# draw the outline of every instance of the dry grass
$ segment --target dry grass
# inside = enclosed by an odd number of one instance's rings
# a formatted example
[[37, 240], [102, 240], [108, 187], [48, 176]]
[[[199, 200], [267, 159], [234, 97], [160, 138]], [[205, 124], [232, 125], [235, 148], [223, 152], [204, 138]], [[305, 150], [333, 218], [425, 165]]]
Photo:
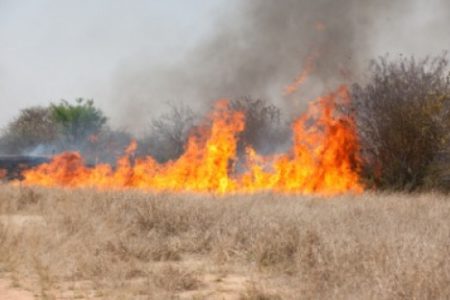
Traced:
[[396, 194], [366, 194], [358, 197], [346, 196], [329, 199], [309, 197], [284, 197], [270, 194], [225, 197], [173, 195], [154, 195], [135, 192], [100, 192], [85, 190], [48, 190], [5, 186], [0, 186], [0, 277], [14, 278], [15, 285], [32, 290], [38, 299], [311, 299], [442, 299], [450, 297], [450, 199], [440, 194], [406, 195]]

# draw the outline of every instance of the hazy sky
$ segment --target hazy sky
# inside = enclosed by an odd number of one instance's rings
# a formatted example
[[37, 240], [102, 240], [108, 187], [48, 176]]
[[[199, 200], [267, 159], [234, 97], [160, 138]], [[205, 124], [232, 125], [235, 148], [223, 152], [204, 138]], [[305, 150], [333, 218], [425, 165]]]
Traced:
[[[61, 0], [0, 0], [0, 127], [4, 126], [22, 108], [57, 101], [62, 98], [72, 100], [78, 97], [94, 98], [96, 102], [112, 119], [113, 125], [126, 126], [134, 121], [137, 113], [144, 115], [155, 108], [151, 101], [170, 100], [163, 96], [163, 89], [172, 89], [171, 96], [184, 93], [170, 84], [170, 77], [149, 76], [148, 72], [157, 75], [159, 67], [184, 61], [182, 55], [216, 33], [229, 31], [220, 29], [236, 22], [232, 17], [227, 24], [227, 16], [239, 13], [240, 5], [260, 0], [166, 0], [157, 1], [93, 0], [65, 1]], [[450, 0], [392, 0], [399, 3], [395, 12], [387, 8], [374, 18], [369, 37], [364, 38], [370, 43], [371, 57], [389, 52], [421, 55], [441, 53], [445, 49], [450, 48]], [[127, 101], [134, 101], [134, 108], [127, 111]], [[283, 4], [295, 6], [297, 2], [279, 0]], [[189, 70], [179, 69], [187, 74], [183, 77], [189, 79]], [[220, 84], [220, 73], [214, 79]], [[351, 16], [359, 17], [357, 9]], [[201, 69], [203, 65], [195, 65], [195, 69]], [[292, 67], [300, 70], [301, 64]], [[304, 0], [302, 5], [309, 5], [308, 1]], [[132, 122], [121, 122], [129, 118]]]
[[44, 0], [28, 1], [0, 0], [0, 127], [17, 114], [19, 109], [32, 105], [46, 104], [50, 101], [57, 101], [62, 98], [69, 100], [79, 97], [93, 98], [107, 112], [112, 110], [110, 106], [115, 105], [108, 100], [112, 91], [113, 78], [122, 65], [134, 61], [134, 57], [155, 62], [169, 61], [193, 45], [208, 32], [218, 15], [223, 9], [224, 0], [196, 0], [132, 1], [108, 0], [98, 1], [82, 0], [72, 1]]

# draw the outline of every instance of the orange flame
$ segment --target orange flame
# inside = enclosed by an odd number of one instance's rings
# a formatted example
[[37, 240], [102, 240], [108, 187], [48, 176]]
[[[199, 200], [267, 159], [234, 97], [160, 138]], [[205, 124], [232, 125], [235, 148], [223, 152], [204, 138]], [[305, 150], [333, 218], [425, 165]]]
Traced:
[[5, 169], [0, 169], [0, 180], [4, 179], [8, 174], [7, 170]]
[[320, 53], [316, 50], [306, 58], [305, 66], [304, 67], [302, 71], [293, 82], [285, 87], [284, 90], [283, 94], [284, 96], [288, 96], [293, 94], [298, 91], [298, 90], [303, 84], [311, 73], [314, 71], [315, 67], [316, 60], [318, 59], [319, 54]]
[[238, 172], [236, 168], [238, 135], [245, 128], [245, 117], [243, 112], [233, 111], [226, 100], [217, 101], [213, 112], [208, 119], [209, 123], [196, 129], [187, 141], [184, 153], [179, 159], [162, 164], [155, 161], [152, 157], [132, 158], [137, 146], [135, 141], [128, 148], [125, 155], [119, 159], [115, 168], [106, 164], [101, 164], [91, 168], [86, 166], [80, 154], [71, 152], [55, 156], [51, 162], [24, 172], [24, 183], [49, 187], [139, 188], [152, 191], [234, 193], [251, 193], [263, 191], [272, 191], [281, 193], [334, 195], [340, 193], [364, 191], [358, 176], [359, 161], [357, 156], [359, 149], [353, 120], [349, 117], [337, 114], [336, 102], [349, 100], [348, 90], [342, 86], [337, 92], [321, 98], [311, 104], [307, 112], [293, 123], [293, 147], [287, 154], [271, 156], [259, 156], [253, 148], [247, 148], [245, 160], [246, 164], [245, 171]]

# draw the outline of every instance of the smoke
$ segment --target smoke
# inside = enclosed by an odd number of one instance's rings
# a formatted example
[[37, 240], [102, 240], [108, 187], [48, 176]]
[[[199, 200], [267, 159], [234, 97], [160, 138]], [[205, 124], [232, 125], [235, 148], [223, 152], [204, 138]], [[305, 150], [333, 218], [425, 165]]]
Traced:
[[[446, 31], [448, 27], [448, 1], [434, 0], [425, 5], [425, 1], [389, 0], [372, 1], [368, 0], [285, 0], [281, 1], [259, 0], [240, 2], [238, 9], [220, 17], [210, 37], [195, 47], [186, 55], [174, 60], [168, 65], [148, 65], [144, 62], [135, 61], [135, 66], [125, 66], [120, 69], [115, 82], [118, 107], [127, 117], [122, 119], [122, 124], [131, 126], [141, 119], [148, 118], [148, 112], [160, 112], [163, 101], [181, 101], [198, 108], [206, 107], [205, 103], [218, 98], [237, 98], [245, 96], [269, 99], [297, 111], [304, 99], [311, 99], [341, 84], [355, 80], [367, 66], [370, 59], [390, 51], [390, 44], [396, 44], [396, 51], [412, 50], [420, 53], [426, 46], [423, 41], [426, 34], [433, 30], [432, 37], [438, 39], [444, 35], [436, 36], [437, 29], [430, 26], [426, 19], [431, 17], [433, 26], [438, 25]], [[292, 97], [282, 97], [283, 88], [298, 77], [310, 57], [315, 57], [311, 73], [299, 90]], [[420, 30], [422, 40], [418, 43], [410, 29]], [[437, 16], [436, 9], [443, 12], [437, 21], [431, 16]], [[421, 14], [427, 6], [430, 15]], [[418, 24], [415, 28], [410, 24]]]

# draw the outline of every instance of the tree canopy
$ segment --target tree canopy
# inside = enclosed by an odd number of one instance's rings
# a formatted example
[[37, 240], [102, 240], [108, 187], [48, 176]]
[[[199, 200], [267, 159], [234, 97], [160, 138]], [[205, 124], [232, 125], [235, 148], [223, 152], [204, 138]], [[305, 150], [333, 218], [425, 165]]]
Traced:
[[57, 104], [51, 104], [50, 109], [52, 117], [62, 136], [70, 143], [76, 143], [82, 141], [90, 136], [90, 135], [99, 133], [103, 128], [107, 121], [107, 120], [102, 111], [94, 106], [94, 100], [86, 100], [82, 98], [77, 98], [74, 105], [68, 102], [69, 101], [63, 100]]

